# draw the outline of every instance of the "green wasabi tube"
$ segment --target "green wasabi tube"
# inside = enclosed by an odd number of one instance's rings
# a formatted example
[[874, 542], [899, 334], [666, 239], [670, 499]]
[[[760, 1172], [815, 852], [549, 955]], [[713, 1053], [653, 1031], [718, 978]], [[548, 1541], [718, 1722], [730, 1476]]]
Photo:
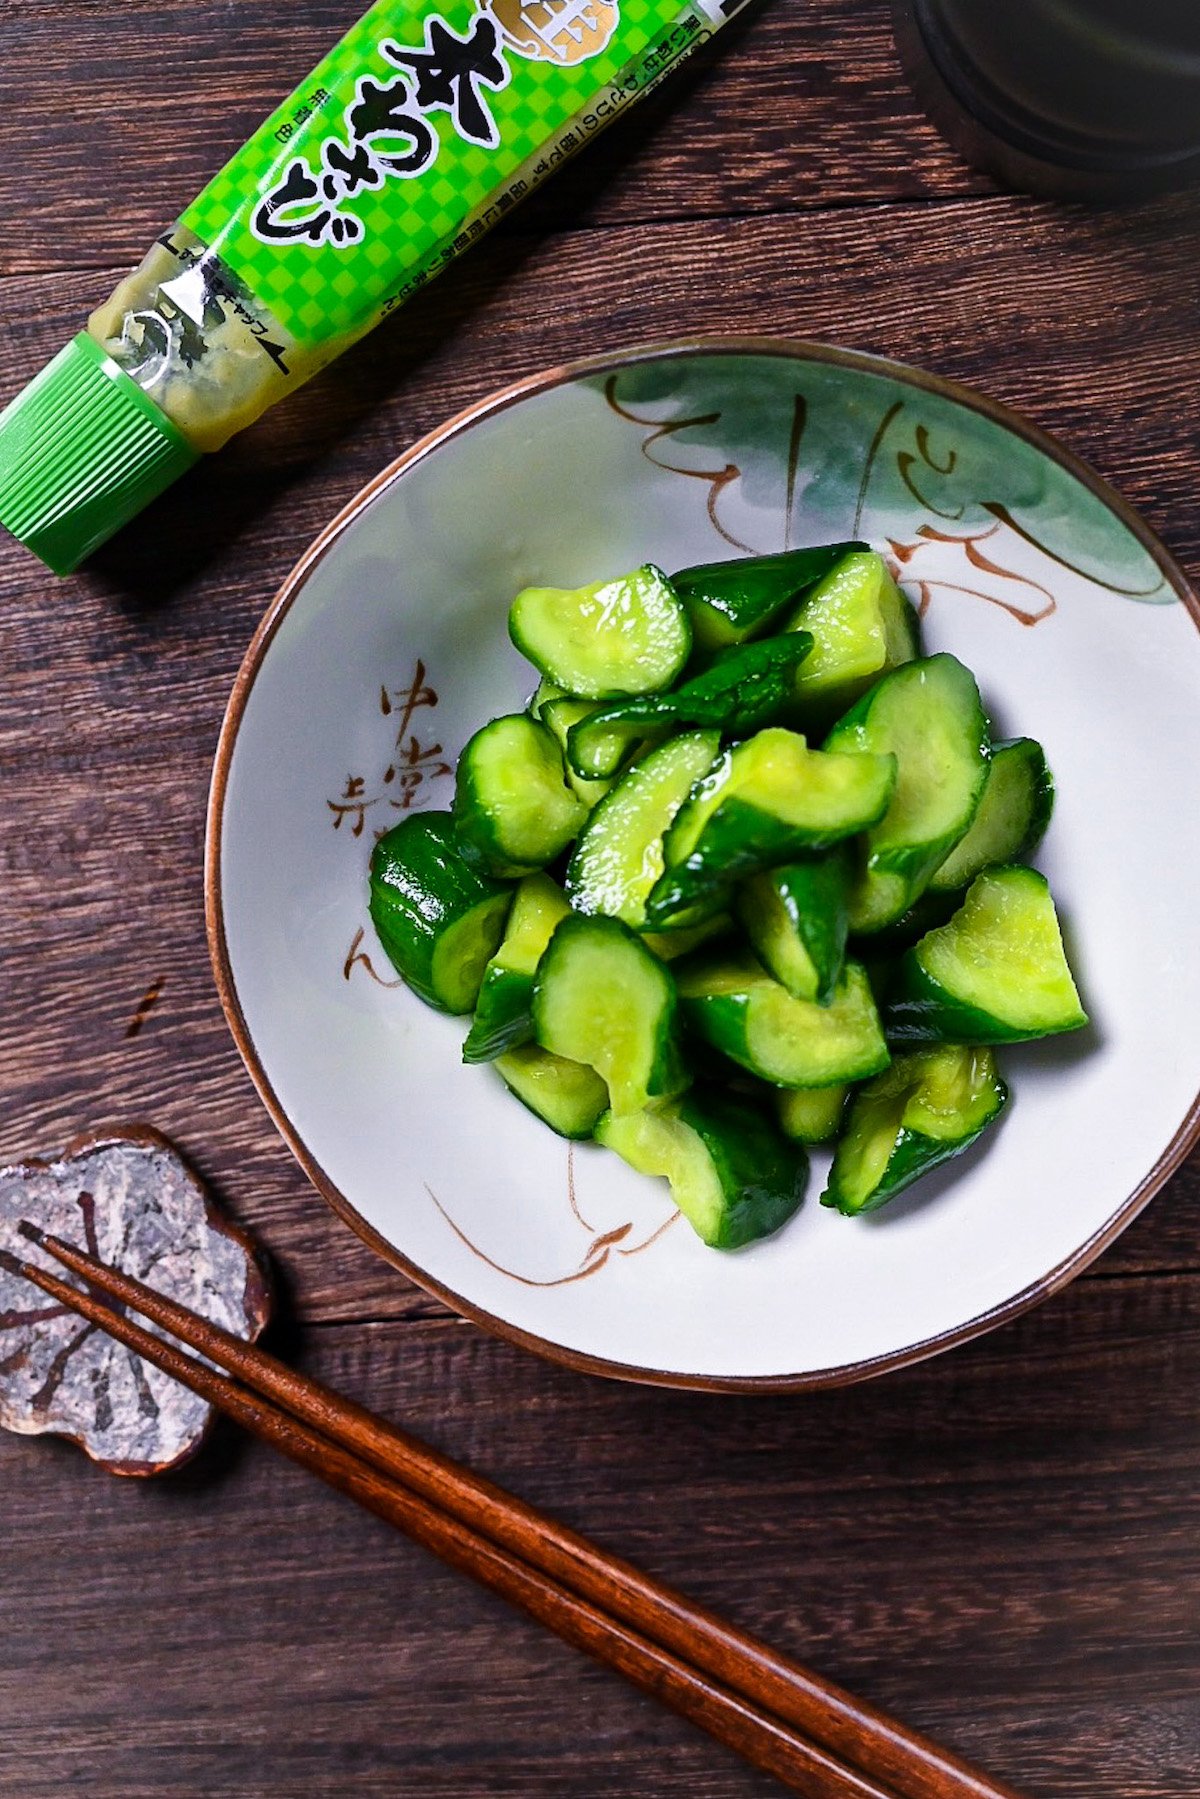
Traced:
[[67, 574], [198, 459], [216, 449], [350, 346], [453, 260], [630, 103], [643, 95], [750, 0], [379, 0], [241, 149], [71, 342], [0, 415], [0, 522], [57, 573]]

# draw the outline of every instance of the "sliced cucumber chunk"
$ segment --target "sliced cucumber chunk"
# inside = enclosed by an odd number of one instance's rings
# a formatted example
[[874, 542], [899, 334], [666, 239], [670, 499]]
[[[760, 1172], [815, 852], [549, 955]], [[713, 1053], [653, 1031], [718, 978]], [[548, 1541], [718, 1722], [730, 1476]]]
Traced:
[[826, 740], [826, 750], [891, 753], [897, 758], [898, 776], [887, 812], [867, 833], [863, 862], [849, 901], [852, 931], [875, 932], [899, 919], [920, 895], [938, 866], [971, 825], [987, 771], [988, 726], [973, 675], [955, 658], [945, 653], [907, 663], [883, 677], [833, 728]]
[[[590, 810], [613, 788], [615, 777], [604, 779], [591, 779], [578, 775], [567, 758], [567, 743], [570, 729], [593, 714], [602, 702], [577, 699], [572, 696], [558, 696], [546, 700], [541, 707], [540, 718], [557, 743], [562, 756], [567, 784], [578, 799]], [[637, 746], [628, 745], [630, 752]]]
[[496, 876], [520, 876], [542, 867], [557, 857], [577, 833], [587, 815], [587, 808], [567, 787], [560, 749], [547, 727], [523, 712], [495, 719], [472, 737], [462, 753], [457, 770], [454, 814], [464, 857]]
[[680, 972], [679, 991], [686, 1020], [702, 1039], [747, 1070], [774, 1085], [788, 1087], [822, 1087], [864, 1078], [887, 1066], [890, 1058], [869, 982], [861, 966], [848, 962], [829, 1006], [794, 998], [749, 955], [707, 962]]
[[512, 640], [545, 677], [573, 696], [595, 699], [652, 693], [668, 688], [683, 669], [691, 649], [691, 631], [683, 605], [665, 575], [649, 563], [627, 575], [575, 589], [529, 587], [518, 594], [510, 610], [509, 627]]
[[807, 1158], [799, 1145], [787, 1141], [755, 1104], [710, 1090], [690, 1093], [658, 1113], [645, 1112], [624, 1116], [607, 1113], [596, 1126], [596, 1140], [616, 1153], [639, 1173], [667, 1177], [676, 1205], [706, 1245], [729, 1250], [773, 1234], [795, 1213], [803, 1198], [808, 1173]]
[[1008, 1101], [1008, 1091], [997, 1072], [991, 1051], [985, 1047], [943, 1045], [898, 1054], [891, 1068], [867, 1083], [853, 1097], [846, 1128], [836, 1150], [822, 1204], [850, 1215], [877, 1209], [933, 1167], [963, 1152], [999, 1115]]
[[375, 844], [370, 863], [370, 915], [382, 945], [394, 967], [414, 991], [431, 1006], [454, 1015], [472, 1010], [486, 965], [501, 940], [514, 889], [476, 871], [465, 862], [459, 850], [454, 821], [448, 813], [411, 813]]
[[596, 1125], [608, 1106], [608, 1092], [604, 1080], [590, 1067], [561, 1058], [532, 1043], [525, 1043], [500, 1056], [493, 1064], [509, 1088], [523, 1104], [561, 1136], [575, 1140], [591, 1138]]
[[663, 869], [663, 836], [692, 789], [711, 767], [719, 748], [719, 733], [693, 732], [674, 737], [648, 753], [630, 769], [589, 818], [578, 839], [566, 876], [567, 893], [575, 910], [584, 914], [602, 914], [621, 919], [636, 930], [645, 923], [646, 898]]
[[901, 960], [887, 1010], [888, 1035], [896, 1041], [945, 1041], [961, 1043], [1015, 1042], [1075, 1030], [1088, 1023], [1066, 956], [1054, 904], [1045, 877], [1032, 869], [1014, 866], [988, 869], [975, 878], [962, 905], [947, 924], [926, 934]]
[[572, 916], [559, 925], [539, 965], [535, 980], [533, 1012], [536, 1041], [556, 1054], [591, 1066], [607, 1082], [612, 1112], [621, 1116], [677, 1095], [687, 1086], [687, 1075], [679, 1055], [675, 1034], [676, 991], [672, 975], [624, 924], [612, 918]]
[[1035, 851], [1049, 823], [1054, 801], [1053, 779], [1041, 746], [1032, 739], [1022, 738], [994, 746], [978, 806], [968, 831], [934, 873], [929, 885], [929, 892], [946, 892], [962, 889], [985, 867], [1023, 861]]
[[758, 873], [745, 882], [735, 897], [735, 911], [758, 957], [770, 973], [796, 998], [827, 1004], [832, 997], [843, 966], [848, 928], [848, 897], [852, 868], [846, 848], [839, 846], [825, 854]]
[[555, 700], [572, 697], [554, 683], [543, 677], [527, 703], [526, 711], [537, 720], [542, 721], [545, 709]]
[[731, 933], [734, 928], [733, 918], [727, 913], [719, 913], [689, 928], [664, 932], [640, 932], [641, 942], [663, 961], [671, 963], [687, 955], [704, 944]]
[[670, 730], [713, 729], [740, 737], [775, 719], [789, 705], [795, 669], [807, 653], [810, 639], [800, 631], [785, 638], [774, 638], [723, 652], [711, 668], [668, 694], [626, 701], [602, 708], [568, 732], [567, 755], [572, 768], [585, 777], [603, 777], [613, 773], [639, 738], [661, 737]]
[[694, 566], [674, 574], [670, 580], [685, 604], [691, 624], [695, 651], [703, 654], [716, 652], [764, 633], [779, 613], [817, 583], [851, 551], [866, 548], [854, 542], [790, 550], [783, 553]]
[[813, 637], [813, 650], [797, 672], [795, 688], [801, 722], [814, 727], [829, 725], [887, 671], [913, 659], [919, 654], [919, 628], [914, 610], [897, 586], [881, 556], [866, 549], [856, 549], [844, 556], [807, 596], [788, 621], [787, 629], [804, 629]]
[[814, 1145], [826, 1143], [837, 1136], [850, 1088], [846, 1082], [823, 1088], [778, 1090], [775, 1096], [780, 1127], [789, 1138], [805, 1144]]
[[729, 749], [680, 810], [664, 841], [665, 870], [650, 892], [645, 915], [653, 929], [670, 928], [722, 907], [733, 883], [759, 870], [828, 846], [861, 831], [884, 814], [896, 781], [896, 762], [891, 755], [829, 753], [809, 750], [802, 735], [772, 727]]
[[571, 912], [563, 892], [550, 877], [540, 872], [525, 878], [517, 887], [503, 939], [485, 969], [475, 1007], [475, 1019], [462, 1048], [463, 1061], [470, 1063], [492, 1060], [505, 1051], [532, 1039], [533, 976], [554, 929]]

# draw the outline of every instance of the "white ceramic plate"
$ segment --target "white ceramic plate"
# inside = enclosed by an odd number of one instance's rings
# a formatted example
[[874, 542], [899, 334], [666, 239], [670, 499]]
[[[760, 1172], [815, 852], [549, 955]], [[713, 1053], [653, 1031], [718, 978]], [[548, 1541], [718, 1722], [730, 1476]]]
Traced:
[[[210, 809], [208, 899], [214, 965], [231, 1026], [265, 1102], [307, 1172], [343, 1218], [399, 1268], [477, 1321], [577, 1367], [682, 1385], [801, 1387], [860, 1377], [974, 1335], [1052, 1292], [1088, 1263], [1163, 1182], [1200, 1131], [1200, 968], [1190, 918], [1200, 878], [1200, 610], [1161, 545], [1093, 474], [1023, 421], [977, 396], [900, 366], [815, 345], [711, 339], [577, 364], [510, 389], [448, 424], [387, 469], [321, 536], [282, 588], [236, 681], [219, 750]], [[492, 1071], [461, 1065], [462, 1023], [433, 1014], [393, 979], [367, 919], [365, 871], [373, 838], [412, 806], [447, 807], [459, 749], [485, 719], [524, 704], [533, 678], [506, 638], [507, 604], [525, 583], [579, 584], [649, 560], [666, 566], [858, 535], [887, 554], [923, 615], [927, 648], [952, 651], [976, 671], [1000, 733], [1038, 736], [1057, 776], [1059, 803], [1039, 861], [1057, 896], [1093, 1029], [1004, 1055], [1015, 1099], [995, 1137], [873, 1218], [850, 1220], [820, 1209], [821, 1157], [803, 1210], [776, 1238], [729, 1256], [707, 1250], [673, 1214], [666, 1188], [590, 1145], [568, 1148], [510, 1097]]]

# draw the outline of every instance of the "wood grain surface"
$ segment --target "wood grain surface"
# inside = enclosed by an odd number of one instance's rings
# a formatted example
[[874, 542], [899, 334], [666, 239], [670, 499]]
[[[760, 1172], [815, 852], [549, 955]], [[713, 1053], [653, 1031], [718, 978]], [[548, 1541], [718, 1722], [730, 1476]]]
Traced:
[[[816, 336], [890, 354], [976, 384], [1060, 435], [1136, 503], [1193, 575], [1200, 574], [1198, 196], [1100, 214], [1000, 194], [945, 150], [906, 95], [879, 0], [771, 0], [713, 56], [599, 142], [512, 224], [320, 380], [178, 486], [79, 577], [59, 583], [10, 542], [0, 543], [0, 1162], [58, 1147], [81, 1130], [143, 1116], [174, 1137], [276, 1259], [287, 1320], [275, 1344], [298, 1362], [1041, 1799], [1195, 1799], [1200, 1783], [1200, 1162], [1194, 1161], [1075, 1287], [994, 1337], [874, 1385], [800, 1399], [729, 1399], [638, 1390], [566, 1373], [465, 1326], [372, 1257], [311, 1192], [261, 1110], [221, 1018], [204, 949], [201, 864], [208, 771], [230, 682], [262, 608], [312, 534], [387, 460], [444, 417], [503, 382], [572, 355], [688, 331], [734, 329]], [[189, 1473], [137, 1490], [99, 1475], [67, 1447], [0, 1439], [0, 1793], [7, 1799], [319, 1796], [652, 1795], [724, 1799], [778, 1789], [311, 1482], [227, 1432]], [[353, 17], [349, 2], [6, 0], [0, 66], [0, 399], [33, 373], [255, 122]]]

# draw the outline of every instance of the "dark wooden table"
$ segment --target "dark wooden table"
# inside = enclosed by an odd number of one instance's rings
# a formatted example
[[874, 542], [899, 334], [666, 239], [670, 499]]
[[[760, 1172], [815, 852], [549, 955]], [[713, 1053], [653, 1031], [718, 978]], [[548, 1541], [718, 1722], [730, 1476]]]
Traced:
[[[58, 583], [8, 540], [0, 546], [0, 1158], [58, 1146], [84, 1126], [145, 1117], [174, 1136], [278, 1261], [284, 1353], [1043, 1799], [1197, 1799], [1200, 1764], [1200, 1163], [1194, 1161], [1086, 1277], [1038, 1311], [980, 1343], [877, 1383], [815, 1397], [738, 1400], [623, 1387], [553, 1368], [462, 1323], [371, 1256], [312, 1193], [260, 1108], [217, 1006], [202, 930], [201, 855], [208, 771], [230, 682], [269, 595], [320, 525], [415, 436], [502, 382], [583, 351], [717, 328], [817, 336], [907, 359], [980, 386], [1060, 435], [1136, 503], [1194, 575], [1200, 567], [1200, 327], [1195, 196], [1097, 215], [999, 193], [944, 148], [909, 100], [879, 0], [775, 0], [708, 62], [659, 95], [368, 344], [175, 490], [77, 579]], [[15, 1799], [396, 1795], [734, 1798], [778, 1788], [267, 1453], [225, 1433], [187, 1474], [143, 1487], [106, 1479], [63, 1444], [0, 1440], [0, 1792]], [[0, 396], [30, 376], [356, 12], [346, 0], [6, 0], [0, 61]]]

